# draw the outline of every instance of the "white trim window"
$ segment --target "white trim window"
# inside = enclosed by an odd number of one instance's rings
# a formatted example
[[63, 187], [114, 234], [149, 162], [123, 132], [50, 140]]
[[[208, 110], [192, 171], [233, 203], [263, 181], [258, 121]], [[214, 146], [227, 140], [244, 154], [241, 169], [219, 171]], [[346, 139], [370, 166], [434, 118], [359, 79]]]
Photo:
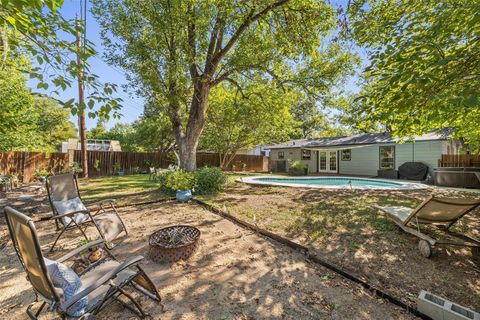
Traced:
[[380, 146], [379, 149], [379, 165], [380, 169], [394, 169], [395, 167], [395, 146]]

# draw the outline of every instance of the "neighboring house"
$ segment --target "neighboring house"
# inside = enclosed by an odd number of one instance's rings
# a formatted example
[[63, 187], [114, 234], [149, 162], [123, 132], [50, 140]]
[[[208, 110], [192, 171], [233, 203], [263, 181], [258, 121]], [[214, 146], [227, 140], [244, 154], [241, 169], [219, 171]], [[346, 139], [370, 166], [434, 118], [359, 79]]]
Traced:
[[265, 156], [269, 156], [270, 150], [260, 145], [256, 145], [256, 146], [250, 149], [242, 149], [238, 150], [236, 154], [251, 155]]
[[438, 162], [442, 154], [458, 154], [460, 147], [459, 141], [450, 139], [447, 129], [440, 132], [436, 132], [414, 137], [413, 141], [401, 143], [399, 139], [395, 139], [388, 133], [362, 134], [344, 137], [294, 140], [285, 143], [268, 146], [271, 151], [270, 155], [272, 170], [278, 172], [286, 172], [293, 161], [298, 160], [307, 165], [309, 173], [323, 173], [372, 176], [377, 176], [379, 170], [396, 169], [405, 162], [421, 162], [427, 165], [432, 175], [433, 169], [438, 167]]
[[[103, 140], [87, 139], [87, 151], [121, 151], [120, 141], [114, 140]], [[69, 138], [67, 142], [62, 142], [61, 152], [66, 153], [70, 150], [81, 150], [81, 144], [79, 139], [73, 138]]]

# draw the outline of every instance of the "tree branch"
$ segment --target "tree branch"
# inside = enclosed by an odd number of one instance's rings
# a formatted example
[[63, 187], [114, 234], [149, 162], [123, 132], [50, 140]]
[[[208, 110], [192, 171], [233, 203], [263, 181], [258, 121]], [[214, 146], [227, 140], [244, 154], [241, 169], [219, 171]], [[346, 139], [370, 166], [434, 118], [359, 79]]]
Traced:
[[224, 56], [228, 53], [239, 38], [248, 28], [252, 23], [258, 20], [276, 8], [281, 6], [289, 2], [291, 0], [280, 0], [273, 3], [268, 6], [261, 11], [256, 14], [251, 10], [244, 22], [240, 26], [234, 33], [225, 46], [216, 53], [213, 57], [210, 63], [206, 65], [206, 74], [211, 76], [214, 72], [219, 63]]

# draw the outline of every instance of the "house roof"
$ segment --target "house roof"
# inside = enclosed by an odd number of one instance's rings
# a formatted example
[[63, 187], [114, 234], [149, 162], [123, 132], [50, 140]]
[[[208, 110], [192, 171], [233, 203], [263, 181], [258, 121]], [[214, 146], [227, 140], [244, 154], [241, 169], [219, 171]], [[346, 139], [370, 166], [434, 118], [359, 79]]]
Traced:
[[[340, 137], [320, 138], [305, 139], [291, 140], [287, 142], [264, 147], [267, 149], [302, 148], [314, 148], [331, 147], [348, 146], [372, 144], [395, 143], [403, 139], [392, 137], [391, 133], [384, 132], [382, 133], [372, 133], [360, 134], [349, 136]], [[420, 141], [425, 141], [446, 140], [450, 135], [450, 130], [444, 129], [418, 136], [414, 136], [413, 140], [417, 142]]]

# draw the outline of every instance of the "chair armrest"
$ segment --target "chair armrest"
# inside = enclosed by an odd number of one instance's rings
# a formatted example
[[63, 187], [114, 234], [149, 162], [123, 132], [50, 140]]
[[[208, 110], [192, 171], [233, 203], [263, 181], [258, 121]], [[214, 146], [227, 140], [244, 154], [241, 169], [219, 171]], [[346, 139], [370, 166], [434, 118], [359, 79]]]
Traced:
[[81, 252], [90, 248], [94, 246], [96, 246], [105, 242], [105, 240], [101, 239], [99, 239], [92, 242], [86, 244], [71, 251], [65, 255], [56, 260], [58, 262], [63, 262], [68, 260], [77, 255]]
[[119, 265], [114, 269], [110, 271], [100, 278], [94, 283], [88, 287], [84, 289], [75, 295], [69, 300], [61, 304], [59, 308], [62, 312], [66, 312], [68, 308], [75, 304], [75, 303], [95, 290], [106, 283], [108, 281], [115, 278], [121, 271], [133, 265], [138, 264], [142, 259], [143, 261], [143, 256], [135, 256], [125, 261]]
[[66, 217], [68, 217], [74, 215], [78, 213], [83, 213], [88, 215], [90, 214], [88, 210], [79, 210], [77, 211], [73, 211], [65, 214], [59, 215], [54, 215], [48, 219], [60, 219]]

